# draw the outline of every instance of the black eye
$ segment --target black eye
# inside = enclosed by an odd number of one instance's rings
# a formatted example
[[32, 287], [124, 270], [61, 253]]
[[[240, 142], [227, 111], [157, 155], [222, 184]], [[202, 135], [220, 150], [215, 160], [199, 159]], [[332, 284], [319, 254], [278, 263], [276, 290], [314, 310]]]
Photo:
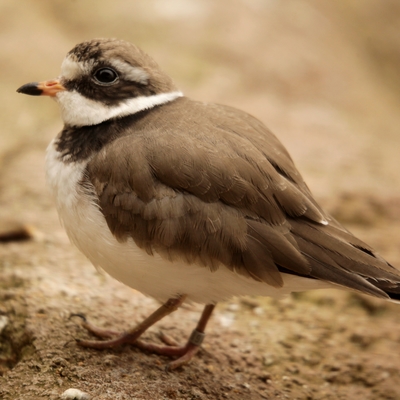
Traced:
[[118, 77], [118, 75], [113, 69], [109, 68], [100, 68], [94, 73], [94, 77], [97, 82], [101, 84], [111, 84], [117, 81]]

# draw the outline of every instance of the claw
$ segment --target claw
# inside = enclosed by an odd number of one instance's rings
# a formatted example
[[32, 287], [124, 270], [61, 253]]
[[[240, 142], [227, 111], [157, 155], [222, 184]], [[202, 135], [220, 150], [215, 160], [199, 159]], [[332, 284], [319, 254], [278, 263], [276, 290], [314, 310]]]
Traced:
[[72, 317], [77, 317], [81, 318], [84, 322], [87, 322], [87, 319], [85, 315], [81, 313], [72, 313], [69, 315], [69, 319], [74, 318]]
[[189, 363], [194, 357], [200, 349], [200, 347], [195, 345], [190, 346], [192, 347], [186, 346], [187, 350], [186, 351], [182, 356], [175, 360], [167, 364], [168, 370], [171, 371]]
[[164, 368], [164, 372], [169, 373], [172, 371], [170, 367], [170, 363], [167, 363]]

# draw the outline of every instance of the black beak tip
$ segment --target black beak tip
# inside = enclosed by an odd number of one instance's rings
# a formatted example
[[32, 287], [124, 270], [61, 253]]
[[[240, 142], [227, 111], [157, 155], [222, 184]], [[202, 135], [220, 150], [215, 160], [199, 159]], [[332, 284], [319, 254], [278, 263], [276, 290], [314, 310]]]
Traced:
[[38, 88], [38, 84], [37, 82], [33, 82], [24, 85], [17, 89], [17, 93], [21, 93], [34, 96], [38, 96], [42, 94], [42, 90]]

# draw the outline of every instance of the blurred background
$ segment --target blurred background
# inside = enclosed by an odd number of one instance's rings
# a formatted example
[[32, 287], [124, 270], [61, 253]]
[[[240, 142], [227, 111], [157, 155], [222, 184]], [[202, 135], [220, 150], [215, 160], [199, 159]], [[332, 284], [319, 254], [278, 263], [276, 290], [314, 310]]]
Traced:
[[[114, 37], [133, 42], [151, 55], [174, 80], [186, 95], [198, 100], [228, 104], [246, 111], [263, 121], [287, 147], [300, 171], [320, 204], [392, 263], [400, 267], [400, 3], [396, 0], [112, 0], [0, 0], [0, 127], [0, 243], [3, 232], [28, 225], [34, 228], [34, 241], [0, 245], [0, 316], [9, 316], [8, 328], [0, 339], [0, 398], [40, 398], [34, 390], [61, 386], [67, 390], [70, 380], [82, 385], [81, 376], [93, 382], [92, 393], [102, 390], [97, 383], [107, 381], [108, 367], [97, 381], [93, 374], [103, 362], [102, 354], [84, 353], [71, 344], [71, 335], [83, 336], [79, 326], [67, 318], [67, 311], [86, 312], [95, 321], [125, 324], [133, 309], [141, 309], [144, 315], [156, 306], [151, 300], [132, 295], [131, 290], [112, 280], [101, 276], [69, 243], [60, 225], [44, 179], [45, 148], [62, 127], [57, 105], [47, 98], [36, 98], [15, 93], [22, 84], [57, 77], [64, 55], [78, 42], [96, 37]], [[236, 354], [229, 345], [233, 339], [260, 346], [253, 354], [272, 354], [276, 361], [266, 356], [262, 373], [250, 369], [261, 364], [260, 358], [242, 369], [242, 390], [246, 390], [249, 381], [255, 389], [260, 382], [267, 382], [262, 390], [275, 387], [287, 392], [287, 381], [281, 381], [296, 370], [307, 385], [294, 387], [307, 394], [290, 397], [305, 399], [398, 399], [400, 395], [398, 355], [400, 348], [398, 307], [338, 292], [334, 295], [324, 292], [317, 297], [297, 296], [294, 301], [265, 308], [264, 319], [255, 314], [253, 325], [245, 323], [254, 314], [245, 306], [221, 304], [210, 326], [211, 343], [220, 343], [216, 356]], [[207, 380], [215, 378], [210, 387], [231, 381], [233, 373], [223, 357], [216, 370], [227, 370], [225, 377], [209, 374], [206, 357], [175, 377], [184, 385], [193, 370]], [[79, 366], [81, 375], [70, 374], [67, 381], [54, 383], [52, 354], [58, 354]], [[14, 368], [15, 374], [1, 381], [2, 361], [14, 366], [34, 337], [35, 354], [41, 354], [41, 367], [31, 368], [28, 356]], [[138, 374], [159, 373], [153, 359], [137, 353], [126, 361], [126, 368], [140, 368]], [[183, 310], [165, 326], [178, 326], [179, 338], [184, 330], [189, 331], [198, 313]], [[235, 330], [227, 331], [223, 322], [226, 312], [238, 321]], [[21, 386], [27, 391], [26, 382], [33, 382], [31, 395], [23, 397], [12, 392]], [[34, 388], [41, 368], [43, 383]], [[243, 399], [242, 391], [235, 397], [232, 391], [228, 398]], [[160, 398], [165, 398], [166, 389], [160, 385]], [[345, 383], [360, 391], [358, 398]], [[116, 379], [134, 385], [135, 380], [120, 378]], [[17, 352], [4, 356], [10, 348]], [[322, 394], [314, 398], [310, 390]], [[344, 390], [341, 398], [335, 390]]]

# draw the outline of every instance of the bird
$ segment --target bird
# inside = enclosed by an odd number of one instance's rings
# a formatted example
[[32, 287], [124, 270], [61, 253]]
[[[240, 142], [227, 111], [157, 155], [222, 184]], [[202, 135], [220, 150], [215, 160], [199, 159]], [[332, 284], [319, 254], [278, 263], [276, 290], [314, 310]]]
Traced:
[[[259, 120], [243, 111], [228, 106], [196, 101], [184, 96], [172, 80], [151, 57], [135, 45], [122, 40], [101, 38], [82, 42], [68, 52], [61, 66], [61, 75], [54, 80], [24, 84], [16, 92], [37, 96], [50, 96], [59, 104], [64, 127], [46, 149], [46, 175], [62, 223], [70, 239], [95, 267], [105, 271], [119, 281], [163, 303], [149, 317], [123, 333], [96, 327], [81, 314], [83, 327], [102, 340], [77, 340], [82, 347], [102, 349], [131, 344], [141, 349], [172, 357], [169, 368], [177, 368], [192, 360], [205, 338], [205, 329], [216, 304], [234, 297], [247, 295], [280, 298], [293, 292], [325, 288], [341, 288], [396, 302], [400, 300], [400, 271], [383, 259], [375, 250], [352, 234], [318, 205], [288, 152], [273, 133]], [[180, 346], [164, 334], [161, 345], [143, 341], [141, 335], [152, 325], [181, 306], [185, 302], [201, 303], [204, 308], [198, 323], [185, 344]]]

